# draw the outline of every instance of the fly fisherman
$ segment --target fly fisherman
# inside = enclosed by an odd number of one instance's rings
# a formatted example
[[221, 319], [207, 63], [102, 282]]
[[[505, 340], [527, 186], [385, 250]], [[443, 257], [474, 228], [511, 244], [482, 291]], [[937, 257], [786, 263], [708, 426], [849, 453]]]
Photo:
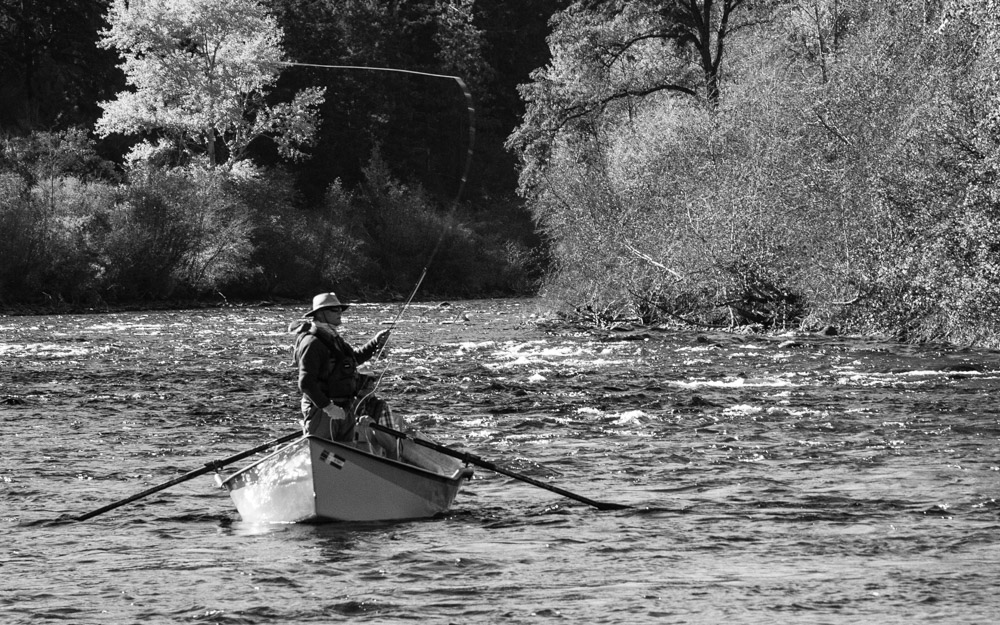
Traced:
[[371, 377], [358, 372], [358, 366], [373, 357], [387, 342], [389, 329], [380, 332], [360, 349], [355, 349], [340, 336], [336, 328], [342, 324], [341, 315], [348, 306], [340, 302], [335, 294], [331, 292], [317, 295], [313, 298], [311, 310], [290, 325], [289, 332], [295, 332], [294, 361], [298, 369], [298, 388], [303, 394], [301, 402], [304, 432], [340, 441], [352, 441], [359, 411], [369, 414], [377, 421], [388, 409], [384, 402], [371, 396], [365, 396], [358, 400], [358, 395], [363, 391], [370, 393]]

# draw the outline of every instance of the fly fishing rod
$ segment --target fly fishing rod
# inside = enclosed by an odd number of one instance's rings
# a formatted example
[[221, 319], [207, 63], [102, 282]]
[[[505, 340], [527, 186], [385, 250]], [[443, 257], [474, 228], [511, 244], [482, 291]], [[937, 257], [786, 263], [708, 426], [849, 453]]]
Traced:
[[[307, 67], [337, 70], [351, 70], [400, 73], [439, 79], [454, 80], [462, 90], [467, 106], [469, 130], [468, 137], [468, 144], [465, 161], [457, 192], [449, 210], [445, 224], [432, 251], [424, 265], [420, 275], [408, 297], [389, 326], [389, 331], [393, 329], [412, 302], [427, 275], [429, 268], [440, 249], [449, 230], [448, 225], [451, 221], [462, 197], [471, 167], [475, 141], [475, 108], [471, 92], [463, 79], [458, 76], [394, 68], [348, 65], [334, 65], [292, 62], [281, 62], [280, 64], [288, 66]], [[387, 364], [377, 378], [372, 389], [361, 401], [374, 394], [381, 382], [388, 368]], [[387, 341], [380, 346], [374, 358], [377, 360], [385, 349]]]
[[[281, 61], [280, 65], [323, 68], [339, 70], [359, 70], [401, 73], [456, 81], [462, 90], [467, 103], [469, 119], [469, 143], [464, 166], [459, 186], [448, 215], [450, 220], [459, 203], [465, 187], [470, 169], [474, 146], [475, 132], [475, 112], [472, 96], [465, 82], [460, 77], [455, 76], [392, 68], [338, 65], [324, 65]], [[248, 450], [218, 461], [207, 463], [202, 467], [129, 497], [76, 517], [76, 521], [83, 521], [188, 480], [253, 455], [271, 447], [301, 436], [300, 432], [295, 432]], [[415, 296], [427, 274], [430, 265], [442, 245], [447, 229], [443, 229], [433, 250], [424, 266], [420, 276], [408, 298], [392, 323], [390, 329], [396, 324]], [[377, 389], [388, 367], [385, 367], [373, 387]], [[379, 348], [379, 354], [384, 350], [385, 344]]]

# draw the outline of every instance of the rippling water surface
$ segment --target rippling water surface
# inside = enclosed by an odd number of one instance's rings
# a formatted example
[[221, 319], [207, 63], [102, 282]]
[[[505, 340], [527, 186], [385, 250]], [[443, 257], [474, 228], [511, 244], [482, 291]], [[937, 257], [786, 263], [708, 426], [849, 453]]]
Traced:
[[[305, 307], [0, 318], [0, 623], [322, 623], [335, 621], [469, 623], [807, 623], [991, 623], [1000, 612], [996, 588], [1000, 573], [1000, 428], [996, 398], [1000, 385], [1000, 355], [992, 351], [916, 348], [851, 338], [798, 336], [766, 337], [637, 329], [601, 333], [535, 324], [533, 302], [502, 301], [410, 306], [395, 329], [387, 359], [369, 368], [386, 373], [379, 392], [424, 433], [525, 474], [597, 500], [629, 504], [632, 509], [606, 512], [482, 469], [462, 489], [451, 512], [436, 519], [396, 523], [258, 526], [244, 523], [208, 474], [78, 524], [69, 519], [295, 430], [297, 401], [286, 326]], [[396, 306], [357, 305], [348, 313], [344, 334], [358, 344], [399, 313]]]

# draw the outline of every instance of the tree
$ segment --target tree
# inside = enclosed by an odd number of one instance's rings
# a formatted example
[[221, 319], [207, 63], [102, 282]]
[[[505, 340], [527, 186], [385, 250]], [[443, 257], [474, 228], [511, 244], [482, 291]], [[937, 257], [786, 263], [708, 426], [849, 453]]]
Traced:
[[102, 32], [101, 46], [118, 50], [124, 60], [120, 65], [132, 90], [119, 93], [114, 101], [102, 103], [104, 113], [97, 125], [98, 134], [105, 137], [113, 133], [141, 134], [158, 139], [156, 146], [147, 140], [132, 150], [132, 159], [173, 157], [174, 162], [182, 162], [194, 154], [204, 154], [210, 167], [222, 164], [228, 168], [246, 157], [250, 144], [260, 137], [271, 137], [284, 157], [297, 158], [303, 155], [298, 148], [309, 143], [317, 127], [317, 108], [323, 102], [324, 90], [310, 87], [295, 94], [291, 102], [271, 104], [266, 101], [267, 90], [277, 79], [283, 58], [281, 29], [260, 3], [254, 0], [114, 0], [108, 14], [110, 28]]
[[781, 0], [579, 0], [553, 18], [554, 29], [548, 41], [553, 55], [551, 64], [532, 73], [532, 82], [521, 86], [522, 97], [528, 104], [523, 123], [510, 137], [507, 145], [521, 155], [524, 166], [521, 181], [524, 192], [536, 183], [537, 168], [544, 167], [557, 136], [600, 123], [600, 117], [618, 105], [630, 108], [634, 102], [663, 94], [679, 96], [717, 108], [722, 96], [721, 79], [729, 41], [736, 33], [766, 21]]
[[788, 53], [793, 59], [799, 58], [818, 69], [821, 82], [829, 82], [831, 70], [830, 66], [831, 60], [841, 49], [851, 26], [855, 19], [852, 9], [867, 8], [867, 3], [858, 3], [861, 7], [850, 6], [855, 3], [839, 0], [802, 0], [790, 8], [786, 20]]
[[953, 38], [965, 44], [972, 54], [971, 73], [969, 78], [975, 81], [972, 87], [984, 106], [982, 124], [992, 128], [995, 133], [1000, 127], [1000, 0], [951, 0], [947, 5], [940, 31], [944, 36]]
[[109, 97], [122, 84], [114, 65], [114, 55], [95, 46], [109, 0], [0, 0], [0, 130], [23, 135], [35, 128], [48, 130], [63, 129], [73, 125], [91, 126], [100, 114], [97, 99]]
[[[306, 196], [320, 202], [327, 186], [339, 178], [348, 189], [365, 179], [361, 169], [377, 149], [395, 173], [410, 182], [417, 181], [437, 198], [453, 197], [466, 160], [469, 133], [467, 105], [461, 90], [452, 80], [400, 73], [319, 67], [297, 67], [282, 76], [278, 89], [298, 89], [304, 84], [325, 85], [328, 90], [322, 113], [324, 123], [316, 140], [315, 157], [301, 166], [301, 188]], [[479, 19], [470, 0], [413, 0], [406, 2], [374, 2], [367, 0], [304, 2], [300, 0], [271, 0], [272, 9], [286, 32], [297, 32], [287, 43], [288, 53], [302, 63], [321, 65], [379, 67], [461, 76], [471, 91], [476, 109], [476, 169], [484, 157], [484, 141], [490, 132], [487, 104], [495, 88], [492, 84], [494, 74], [482, 56], [487, 45]], [[503, 140], [493, 139], [494, 147]], [[501, 133], [505, 138], [510, 126]]]

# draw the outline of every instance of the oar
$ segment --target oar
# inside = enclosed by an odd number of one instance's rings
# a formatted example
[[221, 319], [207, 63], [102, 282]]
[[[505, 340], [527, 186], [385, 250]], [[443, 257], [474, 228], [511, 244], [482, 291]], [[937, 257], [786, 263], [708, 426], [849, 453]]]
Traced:
[[601, 510], [618, 510], [632, 508], [628, 505], [613, 503], [599, 502], [534, 479], [530, 477], [499, 467], [494, 463], [466, 452], [457, 451], [439, 444], [423, 439], [409, 436], [402, 432], [373, 422], [368, 424], [373, 428], [404, 440], [408, 440], [438, 452], [461, 460], [466, 462], [556, 493], [568, 498], [587, 504]]
[[271, 447], [301, 437], [302, 432], [294, 432], [258, 446], [252, 449], [244, 451], [221, 460], [211, 462], [200, 468], [136, 494], [129, 497], [84, 514], [76, 518], [77, 521], [83, 521], [152, 494], [222, 467], [258, 453]]

